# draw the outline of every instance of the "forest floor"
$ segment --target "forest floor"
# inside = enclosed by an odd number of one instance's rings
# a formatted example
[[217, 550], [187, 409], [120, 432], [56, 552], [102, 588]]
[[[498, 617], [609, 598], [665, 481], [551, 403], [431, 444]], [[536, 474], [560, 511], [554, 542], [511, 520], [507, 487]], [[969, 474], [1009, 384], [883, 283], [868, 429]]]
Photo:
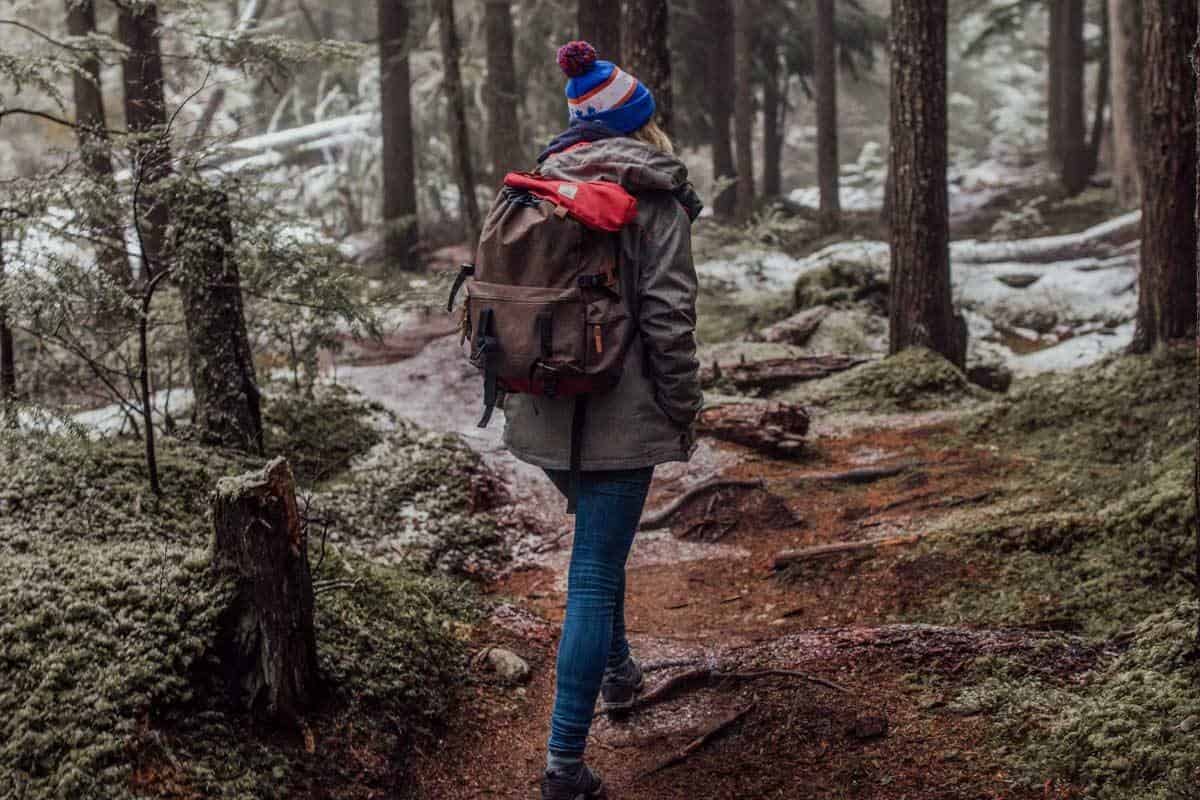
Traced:
[[[951, 627], [901, 622], [988, 567], [950, 557], [917, 538], [934, 537], [947, 518], [988, 504], [1022, 468], [1021, 458], [960, 434], [961, 412], [936, 411], [891, 414], [829, 413], [818, 416], [808, 450], [799, 460], [779, 460], [705, 440], [693, 464], [665, 466], [657, 475], [647, 507], [658, 508], [685, 489], [711, 477], [763, 479], [768, 490], [727, 490], [686, 505], [671, 529], [639, 533], [628, 569], [627, 617], [635, 655], [649, 667], [648, 693], [676, 678], [680, 685], [662, 701], [619, 720], [596, 719], [588, 759], [606, 778], [613, 798], [793, 798], [970, 798], [1071, 797], [1070, 789], [1014, 789], [988, 716], [950, 703], [976, 659], [999, 653], [1066, 680], [1093, 666], [1098, 650], [1072, 637], [1019, 628]], [[527, 540], [515, 543], [513, 564], [484, 589], [498, 604], [489, 622], [477, 628], [471, 645], [478, 651], [497, 646], [515, 651], [532, 667], [529, 683], [513, 688], [478, 670], [441, 739], [416, 765], [413, 798], [528, 798], [536, 795], [553, 695], [555, 646], [563, 613], [570, 542], [560, 498], [540, 473], [514, 461], [498, 447], [499, 421], [485, 432], [473, 428], [478, 402], [477, 377], [458, 360], [456, 336], [439, 339], [401, 362], [339, 368], [339, 379], [418, 424], [463, 434], [505, 480], [525, 514]], [[866, 539], [896, 542], [900, 543], [815, 561], [802, 572], [774, 573], [771, 561], [783, 550]], [[807, 475], [890, 465], [904, 466], [896, 475], [864, 484], [802, 479]], [[721, 728], [701, 745], [692, 744], [715, 728]]]

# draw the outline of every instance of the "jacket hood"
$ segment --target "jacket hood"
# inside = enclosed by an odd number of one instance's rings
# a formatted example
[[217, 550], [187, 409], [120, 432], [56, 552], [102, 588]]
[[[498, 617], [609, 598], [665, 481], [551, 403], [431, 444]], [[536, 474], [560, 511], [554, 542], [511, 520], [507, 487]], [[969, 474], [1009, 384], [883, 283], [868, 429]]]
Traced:
[[553, 179], [579, 182], [605, 180], [617, 183], [632, 194], [649, 191], [664, 191], [673, 193], [694, 220], [703, 206], [689, 181], [687, 168], [678, 158], [632, 138], [614, 137], [585, 143], [549, 156], [543, 160], [538, 170], [541, 175]]

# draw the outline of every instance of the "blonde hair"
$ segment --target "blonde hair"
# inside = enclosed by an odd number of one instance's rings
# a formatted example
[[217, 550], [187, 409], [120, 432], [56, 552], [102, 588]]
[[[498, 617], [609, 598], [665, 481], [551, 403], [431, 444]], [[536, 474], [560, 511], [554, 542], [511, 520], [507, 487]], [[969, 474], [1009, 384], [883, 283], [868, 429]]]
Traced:
[[672, 155], [676, 152], [669, 135], [658, 125], [653, 118], [629, 136], [659, 150]]

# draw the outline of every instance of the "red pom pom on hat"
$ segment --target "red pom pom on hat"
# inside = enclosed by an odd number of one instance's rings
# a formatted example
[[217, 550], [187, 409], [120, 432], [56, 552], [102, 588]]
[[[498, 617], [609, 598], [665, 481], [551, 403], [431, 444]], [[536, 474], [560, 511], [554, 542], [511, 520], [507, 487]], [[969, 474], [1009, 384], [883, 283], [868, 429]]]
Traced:
[[597, 52], [591, 44], [585, 41], [571, 41], [557, 50], [557, 63], [568, 78], [576, 78], [586, 73], [597, 60], [598, 56]]

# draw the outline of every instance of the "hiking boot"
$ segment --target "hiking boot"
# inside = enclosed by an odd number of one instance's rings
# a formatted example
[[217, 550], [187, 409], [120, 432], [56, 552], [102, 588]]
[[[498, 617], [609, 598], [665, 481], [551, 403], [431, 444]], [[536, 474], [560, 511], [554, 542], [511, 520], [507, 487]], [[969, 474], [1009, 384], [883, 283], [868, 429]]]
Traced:
[[644, 687], [644, 676], [640, 667], [633, 658], [629, 658], [622, 666], [615, 669], [605, 671], [601, 689], [601, 693], [604, 704], [604, 710], [608, 712], [619, 711], [630, 708]]
[[541, 800], [606, 800], [607, 792], [602, 780], [585, 765], [581, 764], [574, 775], [548, 771], [544, 773], [541, 783]]

